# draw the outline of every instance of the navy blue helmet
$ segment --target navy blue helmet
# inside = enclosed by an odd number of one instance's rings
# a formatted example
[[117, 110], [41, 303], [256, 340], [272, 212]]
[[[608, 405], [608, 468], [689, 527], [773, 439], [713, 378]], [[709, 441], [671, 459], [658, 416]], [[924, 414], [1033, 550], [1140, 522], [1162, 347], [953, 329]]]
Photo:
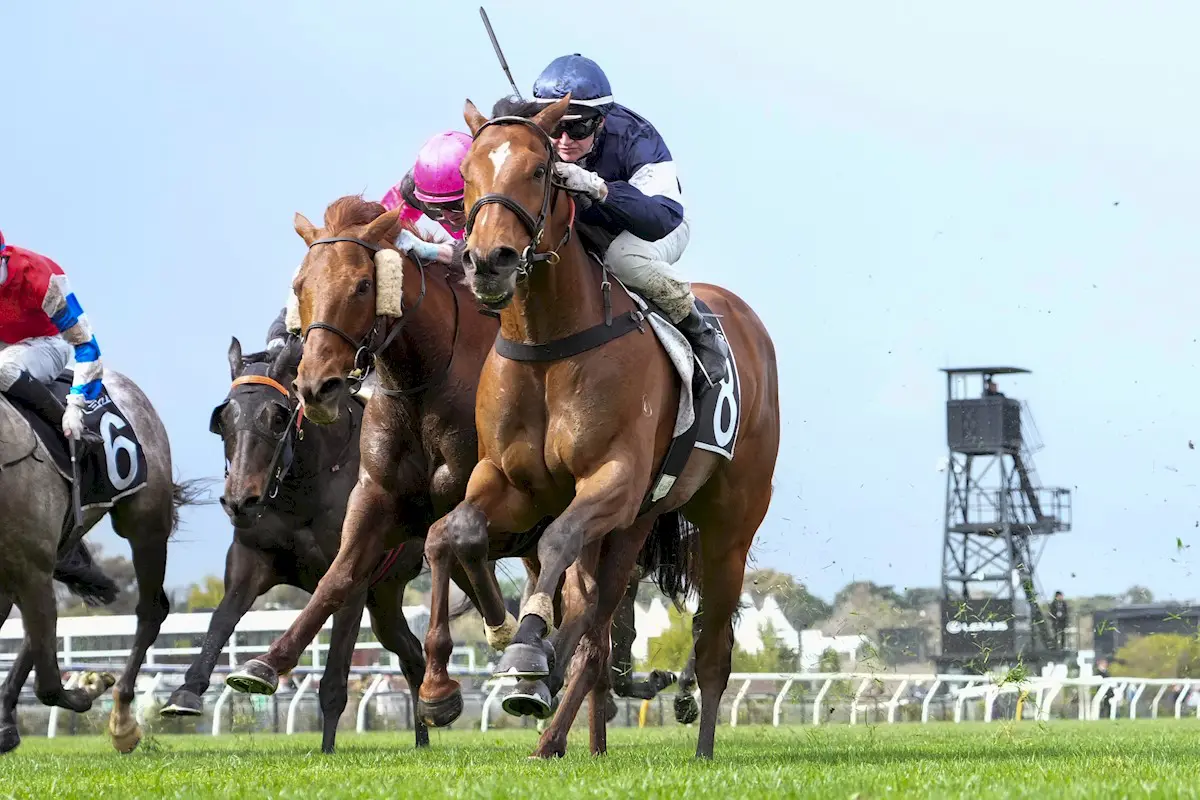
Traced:
[[572, 116], [563, 118], [577, 117], [590, 109], [601, 115], [607, 114], [613, 104], [612, 90], [607, 77], [597, 63], [577, 53], [556, 58], [542, 72], [535, 81], [533, 89], [534, 100], [547, 104], [555, 102], [570, 93]]

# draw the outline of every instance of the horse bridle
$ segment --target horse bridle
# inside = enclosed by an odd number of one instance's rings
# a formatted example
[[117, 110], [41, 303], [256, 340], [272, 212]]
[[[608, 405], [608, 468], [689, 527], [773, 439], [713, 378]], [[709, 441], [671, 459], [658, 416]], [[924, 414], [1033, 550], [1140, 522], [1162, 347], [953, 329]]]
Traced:
[[[232, 398], [235, 390], [243, 386], [263, 386], [276, 390], [286, 398], [285, 406], [290, 410], [288, 421], [282, 433], [277, 435], [272, 432], [263, 432], [256, 421], [240, 428], [275, 445], [272, 457], [267, 468], [268, 476], [267, 483], [263, 490], [266, 497], [273, 499], [277, 496], [284, 477], [291, 468], [294, 458], [295, 439], [303, 437], [301, 427], [303, 420], [303, 408], [298, 402], [293, 406], [291, 392], [279, 382], [265, 375], [248, 374], [237, 377], [232, 383], [226, 399], [214, 409], [210, 418], [210, 432], [225, 437], [220, 421], [220, 417]], [[224, 472], [228, 476], [229, 463], [227, 459]]]
[[[377, 315], [374, 323], [362, 340], [357, 340], [336, 326], [320, 321], [313, 322], [304, 329], [301, 339], [304, 344], [312, 330], [321, 329], [329, 331], [347, 342], [355, 351], [353, 368], [347, 377], [351, 384], [351, 392], [356, 391], [369, 374], [372, 359], [389, 347], [413, 313], [419, 308], [426, 294], [426, 283], [425, 264], [413, 253], [409, 253], [418, 266], [421, 280], [420, 293], [414, 305], [392, 324], [381, 342], [374, 344], [388, 318]], [[359, 238], [338, 236], [319, 239], [309, 244], [309, 250], [318, 245], [347, 242], [359, 245], [371, 252], [373, 256], [386, 248]]]
[[518, 269], [520, 277], [525, 278], [538, 262], [548, 262], [552, 267], [560, 261], [559, 252], [568, 242], [572, 233], [573, 220], [568, 222], [565, 233], [555, 248], [544, 253], [538, 253], [549, 217], [553, 212], [557, 195], [554, 189], [565, 189], [564, 185], [554, 182], [554, 165], [561, 160], [549, 135], [533, 120], [521, 116], [508, 115], [497, 117], [484, 123], [473, 135], [476, 140], [485, 129], [493, 125], [517, 124], [526, 126], [535, 132], [546, 148], [549, 156], [541, 208], [536, 221], [522, 205], [506, 195], [497, 193], [485, 194], [474, 203], [468, 215], [465, 228], [466, 236], [470, 236], [477, 216], [485, 205], [498, 204], [513, 212], [531, 236], [531, 241], [521, 254]]

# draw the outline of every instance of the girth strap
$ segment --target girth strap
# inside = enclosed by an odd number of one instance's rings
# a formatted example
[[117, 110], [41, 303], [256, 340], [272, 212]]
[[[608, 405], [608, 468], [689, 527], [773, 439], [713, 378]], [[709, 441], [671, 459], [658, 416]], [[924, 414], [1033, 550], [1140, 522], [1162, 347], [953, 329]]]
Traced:
[[495, 344], [495, 350], [498, 355], [511, 360], [526, 362], [549, 362], [565, 359], [596, 348], [622, 337], [635, 330], [645, 333], [644, 316], [638, 309], [614, 318], [611, 325], [601, 323], [570, 336], [543, 344], [531, 345], [508, 340], [499, 332]]

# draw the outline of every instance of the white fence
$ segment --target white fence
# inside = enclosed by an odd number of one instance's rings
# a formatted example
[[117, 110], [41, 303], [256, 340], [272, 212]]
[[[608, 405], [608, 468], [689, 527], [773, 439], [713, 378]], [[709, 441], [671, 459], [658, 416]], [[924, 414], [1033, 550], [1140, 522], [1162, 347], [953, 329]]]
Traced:
[[[830, 693], [835, 687], [851, 726], [874, 716], [890, 724], [898, 722], [900, 709], [920, 704], [919, 721], [929, 723], [934, 702], [946, 714], [951, 706], [955, 723], [970, 719], [994, 720], [999, 699], [1017, 699], [1022, 719], [1049, 720], [1056, 700], [1062, 705], [1065, 693], [1074, 692], [1079, 720], [1099, 720], [1107, 697], [1109, 718], [1159, 715], [1161, 702], [1173, 686], [1178, 690], [1172, 701], [1174, 716], [1179, 719], [1190, 702], [1200, 718], [1200, 680], [1083, 677], [1067, 678], [1064, 666], [1020, 682], [1004, 681], [1001, 676], [914, 674], [871, 672], [732, 674], [727, 692], [729, 725], [736, 726], [749, 697], [771, 702], [771, 725], [782, 725], [784, 707], [811, 704], [811, 710], [802, 709], [806, 724], [823, 725]], [[90, 617], [60, 618], [58, 629], [60, 663], [68, 680], [76, 680], [83, 670], [114, 669], [127, 657], [136, 625], [135, 617]], [[160, 697], [168, 695], [199, 651], [210, 614], [171, 614], [164, 623], [158, 642], [149, 652], [138, 686], [138, 716]], [[223, 713], [233, 693], [223, 682], [224, 675], [249, 657], [259, 654], [292, 623], [297, 611], [249, 612], [237, 627], [213, 676], [221, 691], [212, 710], [212, 734], [222, 733]], [[398, 660], [370, 636], [369, 618], [365, 613], [356, 652], [376, 651], [373, 664], [354, 664], [351, 675], [372, 676], [355, 710], [357, 732], [366, 730], [370, 706], [382, 697], [400, 697], [410, 703], [408, 691], [388, 689], [389, 677], [401, 677]], [[487, 731], [496, 714], [495, 703], [511, 679], [491, 679], [491, 664], [477, 665], [475, 648], [456, 646], [450, 669], [455, 675], [478, 678], [476, 691], [482, 698], [480, 729]], [[271, 702], [287, 701], [286, 734], [297, 730], [297, 713], [304, 698], [311, 698], [329, 647], [326, 634], [309, 646], [310, 664], [292, 670], [301, 680], [292, 692], [284, 686]], [[10, 620], [0, 628], [0, 674], [11, 661], [23, 635], [19, 620]], [[420, 606], [405, 608], [406, 617], [417, 636], [422, 638], [428, 623], [428, 609]], [[47, 736], [56, 736], [60, 710], [49, 711]], [[29, 704], [37, 703], [30, 694], [22, 699]], [[661, 695], [670, 698], [671, 688]]]

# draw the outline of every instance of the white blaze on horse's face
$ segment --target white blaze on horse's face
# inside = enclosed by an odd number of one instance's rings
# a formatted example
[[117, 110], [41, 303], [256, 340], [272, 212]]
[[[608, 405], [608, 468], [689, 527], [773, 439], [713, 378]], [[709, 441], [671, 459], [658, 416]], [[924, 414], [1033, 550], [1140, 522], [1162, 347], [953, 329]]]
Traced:
[[510, 142], [504, 141], [487, 155], [493, 165], [493, 181], [498, 181], [504, 164], [507, 160], [510, 154], [511, 150]]

